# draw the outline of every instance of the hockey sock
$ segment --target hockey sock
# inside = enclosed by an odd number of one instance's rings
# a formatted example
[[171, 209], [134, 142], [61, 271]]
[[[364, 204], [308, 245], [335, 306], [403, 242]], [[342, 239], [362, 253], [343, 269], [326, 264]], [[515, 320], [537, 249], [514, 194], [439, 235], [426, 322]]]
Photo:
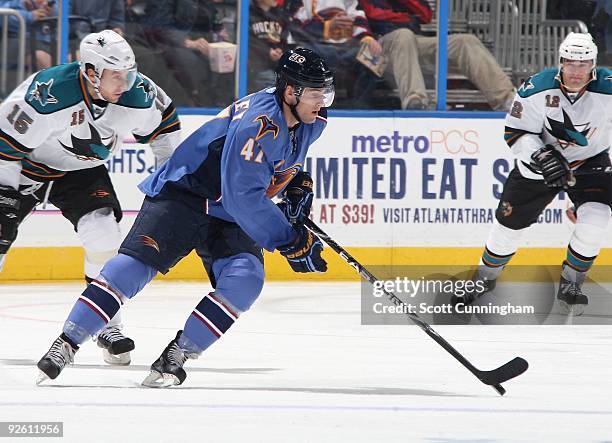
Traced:
[[480, 278], [485, 278], [489, 280], [494, 280], [498, 278], [506, 265], [512, 258], [518, 249], [518, 245], [524, 229], [517, 230], [511, 229], [499, 223], [496, 219], [489, 234], [484, 251], [479, 264], [478, 274]]
[[[587, 272], [592, 266], [597, 256], [586, 257], [574, 251], [570, 244], [568, 245], [566, 259], [563, 263], [564, 265], [564, 271], [568, 267], [578, 272]], [[570, 279], [564, 276], [567, 280], [575, 281], [575, 279]]]
[[118, 311], [123, 303], [122, 297], [105, 282], [101, 280], [94, 280], [84, 291], [75, 304], [64, 325], [63, 332], [75, 343], [79, 345], [86, 341], [89, 337], [96, 335], [115, 315]]
[[179, 341], [179, 345], [182, 349], [192, 353], [200, 354], [211, 345], [227, 331], [234, 323], [237, 319], [239, 315], [235, 309], [229, 306], [227, 302], [214, 293], [210, 293], [203, 298], [193, 311], [186, 322], [183, 333]]
[[495, 280], [500, 276], [506, 264], [511, 260], [515, 253], [504, 255], [494, 253], [485, 247], [478, 269], [478, 276], [490, 280]]

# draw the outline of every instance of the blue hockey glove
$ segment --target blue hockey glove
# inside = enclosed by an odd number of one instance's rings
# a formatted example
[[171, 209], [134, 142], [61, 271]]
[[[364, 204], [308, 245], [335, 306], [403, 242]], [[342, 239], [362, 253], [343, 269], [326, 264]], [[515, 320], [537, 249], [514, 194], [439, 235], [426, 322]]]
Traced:
[[536, 170], [542, 173], [546, 185], [550, 188], [567, 188], [573, 177], [571, 171], [569, 164], [563, 155], [552, 145], [548, 144], [538, 150], [531, 155], [532, 163]]
[[282, 194], [282, 200], [278, 206], [292, 225], [303, 224], [304, 220], [309, 216], [311, 209], [313, 198], [313, 181], [309, 173], [301, 170], [288, 184]]
[[320, 239], [303, 225], [295, 225], [294, 227], [298, 233], [296, 240], [292, 244], [278, 248], [279, 252], [285, 257], [292, 268], [294, 272], [302, 273], [313, 272], [327, 272], [327, 263], [321, 256], [323, 245]]
[[18, 217], [20, 205], [21, 194], [17, 191], [9, 187], [0, 186], [0, 254], [5, 254], [13, 243], [17, 236], [18, 221]]

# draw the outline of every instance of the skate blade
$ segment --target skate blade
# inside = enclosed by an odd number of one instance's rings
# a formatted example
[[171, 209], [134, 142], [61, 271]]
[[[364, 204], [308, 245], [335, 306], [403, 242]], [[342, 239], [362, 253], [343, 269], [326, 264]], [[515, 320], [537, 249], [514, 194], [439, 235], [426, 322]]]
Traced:
[[583, 315], [583, 314], [585, 310], [585, 305], [577, 304], [572, 306], [572, 315], [577, 317]]
[[126, 352], [121, 354], [114, 355], [109, 353], [107, 349], [103, 349], [103, 355], [104, 361], [108, 364], [113, 365], [126, 366], [130, 364], [131, 360], [130, 352]]
[[151, 371], [149, 375], [143, 380], [142, 385], [147, 387], [156, 388], [164, 388], [179, 385], [180, 383], [179, 379], [175, 376], [171, 374], [162, 374], [155, 371]]
[[50, 379], [44, 372], [39, 370], [39, 373], [36, 381], [36, 385], [39, 386], [43, 383]]
[[558, 300], [558, 302], [561, 312], [569, 316], [580, 316], [584, 313], [586, 305], [580, 304], [569, 304], [562, 300]]

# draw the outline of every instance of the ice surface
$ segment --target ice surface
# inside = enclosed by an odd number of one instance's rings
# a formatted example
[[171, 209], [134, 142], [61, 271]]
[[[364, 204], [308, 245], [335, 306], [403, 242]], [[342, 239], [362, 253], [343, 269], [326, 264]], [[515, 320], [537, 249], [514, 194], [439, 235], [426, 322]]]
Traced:
[[519, 441], [558, 442], [612, 441], [612, 329], [608, 326], [442, 326], [433, 327], [480, 369], [491, 369], [519, 355], [529, 360], [530, 369], [523, 375], [504, 384], [508, 392], [503, 398], [481, 383], [415, 326], [360, 326], [360, 288], [358, 283], [268, 283], [254, 307], [240, 318], [236, 325], [198, 360], [187, 362], [188, 379], [182, 386], [163, 391], [139, 386], [148, 369], [203, 295], [210, 290], [208, 284], [155, 282], [124, 307], [125, 331], [137, 342], [130, 367], [111, 367], [103, 363], [101, 351], [92, 343], [86, 343], [76, 355], [75, 365], [65, 369], [58, 379], [38, 388], [35, 384], [38, 369], [34, 366], [60, 332], [62, 323], [83, 287], [79, 283], [0, 285], [0, 421], [64, 421], [64, 441], [85, 442], [414, 442], [468, 442]]

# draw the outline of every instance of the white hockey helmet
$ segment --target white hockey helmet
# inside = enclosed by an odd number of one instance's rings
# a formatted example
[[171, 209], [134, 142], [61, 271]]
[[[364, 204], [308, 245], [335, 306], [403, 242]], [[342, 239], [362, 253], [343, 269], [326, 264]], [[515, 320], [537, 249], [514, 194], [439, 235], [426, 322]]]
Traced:
[[570, 32], [562, 42], [559, 48], [560, 63], [563, 59], [580, 61], [587, 60], [593, 60], [595, 65], [596, 62], [598, 51], [597, 47], [593, 40], [592, 36], [588, 33], [578, 33]]
[[[102, 75], [105, 69], [119, 71], [127, 71], [126, 84], [126, 91], [132, 88], [137, 76], [137, 67], [133, 50], [124, 38], [117, 33], [111, 30], [103, 30], [103, 31], [89, 34], [83, 38], [80, 44], [80, 68], [86, 78], [93, 86], [97, 94], [99, 99], [103, 99], [100, 93], [99, 88]], [[94, 68], [95, 74], [95, 78], [93, 82], [86, 76], [86, 69], [90, 67]]]

